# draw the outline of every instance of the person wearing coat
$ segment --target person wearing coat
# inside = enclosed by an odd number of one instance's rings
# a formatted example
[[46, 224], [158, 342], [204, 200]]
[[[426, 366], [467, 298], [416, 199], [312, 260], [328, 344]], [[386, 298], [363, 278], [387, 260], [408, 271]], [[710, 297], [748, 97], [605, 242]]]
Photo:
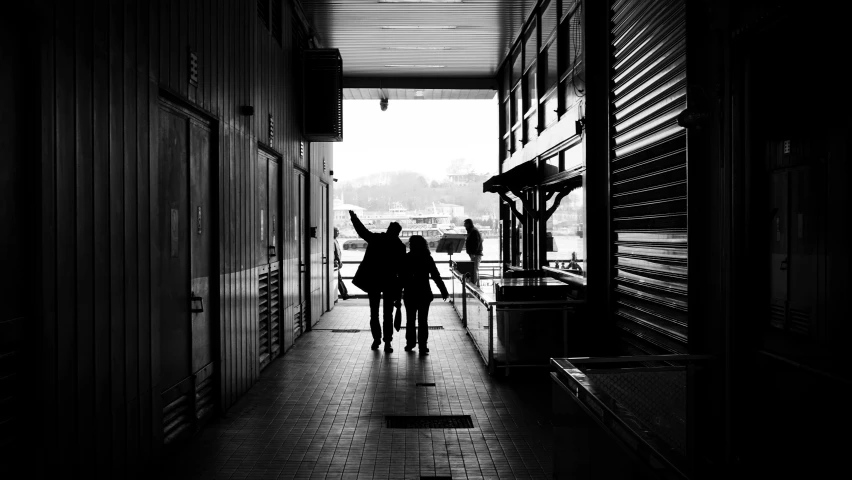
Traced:
[[[402, 277], [406, 315], [406, 343], [405, 350], [410, 351], [414, 348], [415, 344], [419, 344], [419, 354], [426, 355], [429, 351], [427, 344], [428, 338], [428, 313], [430, 305], [433, 299], [433, 295], [429, 281], [430, 277], [437, 285], [441, 293], [442, 298], [445, 302], [449, 295], [447, 290], [429, 250], [427, 241], [421, 236], [415, 235], [409, 238], [410, 252], [406, 254]], [[419, 318], [419, 324], [415, 333], [415, 318]]]
[[[350, 218], [357, 233], [368, 245], [363, 259], [351, 283], [368, 294], [370, 309], [370, 326], [374, 341], [370, 349], [376, 350], [383, 339], [385, 343], [384, 351], [389, 353], [393, 351], [391, 344], [393, 336], [393, 306], [400, 306], [401, 291], [400, 282], [400, 270], [405, 258], [406, 247], [398, 237], [402, 227], [396, 222], [391, 222], [386, 232], [378, 233], [370, 232], [359, 219], [353, 210], [349, 210]], [[380, 327], [378, 312], [382, 297], [384, 297], [383, 312], [383, 322]]]
[[342, 277], [342, 250], [338, 241], [339, 231], [338, 227], [334, 227], [334, 267], [337, 272], [338, 284], [338, 289], [341, 300], [347, 300], [349, 297], [347, 288]]

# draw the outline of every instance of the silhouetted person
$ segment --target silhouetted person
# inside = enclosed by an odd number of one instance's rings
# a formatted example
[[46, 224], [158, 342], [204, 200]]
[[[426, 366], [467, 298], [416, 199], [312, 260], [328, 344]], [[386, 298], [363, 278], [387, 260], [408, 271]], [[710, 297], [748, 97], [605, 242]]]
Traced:
[[[429, 350], [427, 345], [428, 337], [428, 311], [434, 296], [429, 283], [430, 277], [437, 285], [441, 293], [442, 299], [446, 301], [448, 297], [448, 292], [430, 252], [427, 241], [421, 236], [415, 235], [410, 237], [409, 244], [410, 252], [406, 254], [404, 266], [402, 273], [402, 282], [404, 290], [404, 299], [407, 319], [406, 326], [406, 342], [405, 351], [411, 351], [418, 342], [420, 355], [428, 354]], [[418, 321], [418, 329], [415, 333], [415, 317]]]
[[[389, 353], [393, 351], [391, 345], [393, 334], [393, 306], [400, 306], [401, 288], [399, 273], [405, 258], [406, 248], [399, 238], [401, 227], [397, 222], [391, 222], [385, 233], [374, 233], [369, 231], [358, 218], [354, 211], [350, 210], [350, 217], [357, 234], [368, 243], [363, 259], [353, 279], [353, 284], [368, 293], [370, 308], [370, 326], [374, 341], [371, 347], [375, 351], [383, 339], [385, 343], [384, 351]], [[384, 295], [383, 314], [383, 323], [380, 328], [378, 313], [379, 305]]]
[[339, 235], [339, 231], [338, 227], [334, 227], [334, 265], [338, 272], [338, 288], [341, 300], [347, 300], [349, 297], [348, 292], [342, 277], [342, 251], [338, 240], [337, 239]]
[[464, 226], [467, 232], [465, 248], [472, 262], [474, 262], [473, 275], [472, 282], [479, 286], [479, 267], [483, 253], [483, 240], [479, 231], [475, 228], [471, 219], [466, 219], [464, 222]]

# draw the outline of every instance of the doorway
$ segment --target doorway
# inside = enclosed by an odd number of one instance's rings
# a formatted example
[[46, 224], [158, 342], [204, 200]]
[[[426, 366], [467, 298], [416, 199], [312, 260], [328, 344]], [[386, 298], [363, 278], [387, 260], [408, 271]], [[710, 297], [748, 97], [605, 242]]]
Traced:
[[320, 231], [318, 235], [321, 243], [320, 247], [321, 251], [321, 295], [323, 312], [330, 311], [331, 307], [330, 284], [329, 260], [330, 254], [330, 228], [328, 224], [330, 217], [328, 198], [329, 192], [329, 187], [327, 183], [321, 182], [321, 193], [320, 227]]
[[189, 435], [213, 413], [216, 397], [214, 366], [214, 316], [210, 311], [217, 302], [212, 257], [216, 209], [211, 194], [211, 155], [213, 138], [210, 120], [162, 99], [159, 110], [159, 193], [158, 199], [159, 243], [161, 267], [160, 295], [160, 380], [162, 391], [164, 444], [168, 445]]
[[299, 337], [306, 329], [309, 323], [308, 300], [307, 290], [308, 286], [307, 276], [308, 250], [306, 243], [305, 227], [306, 209], [306, 174], [297, 168], [294, 173], [294, 190], [296, 205], [296, 217], [294, 221], [295, 232], [294, 236], [298, 251], [297, 259], [299, 272], [297, 283], [297, 301], [294, 325], [294, 339]]

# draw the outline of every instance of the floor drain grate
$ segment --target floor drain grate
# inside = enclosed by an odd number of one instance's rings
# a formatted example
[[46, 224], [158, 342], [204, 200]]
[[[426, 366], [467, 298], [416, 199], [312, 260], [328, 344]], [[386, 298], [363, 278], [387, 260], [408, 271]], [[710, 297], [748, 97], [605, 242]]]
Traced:
[[428, 383], [420, 382], [415, 384], [417, 385], [415, 386], [430, 387], [435, 387], [436, 385], [436, 383]]
[[332, 329], [331, 331], [334, 333], [358, 333], [362, 331], [358, 329], [357, 329]]
[[387, 428], [404, 428], [413, 429], [436, 428], [440, 429], [473, 428], [473, 423], [470, 415], [450, 415], [448, 416], [386, 416], [386, 424]]

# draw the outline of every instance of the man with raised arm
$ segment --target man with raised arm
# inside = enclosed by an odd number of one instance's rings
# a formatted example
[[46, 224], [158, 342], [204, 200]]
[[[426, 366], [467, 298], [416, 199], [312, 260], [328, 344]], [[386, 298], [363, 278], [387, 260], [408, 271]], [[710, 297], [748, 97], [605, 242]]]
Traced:
[[[368, 294], [370, 309], [370, 326], [374, 341], [370, 349], [377, 350], [382, 340], [385, 344], [384, 351], [389, 353], [393, 351], [391, 344], [393, 335], [393, 306], [399, 308], [401, 301], [401, 290], [400, 271], [405, 259], [406, 247], [398, 237], [402, 227], [396, 222], [390, 222], [386, 232], [378, 233], [370, 232], [359, 219], [353, 210], [349, 210], [350, 218], [357, 233], [368, 245], [363, 259], [353, 279], [353, 284]], [[378, 312], [381, 298], [384, 297], [382, 325], [380, 327]]]

